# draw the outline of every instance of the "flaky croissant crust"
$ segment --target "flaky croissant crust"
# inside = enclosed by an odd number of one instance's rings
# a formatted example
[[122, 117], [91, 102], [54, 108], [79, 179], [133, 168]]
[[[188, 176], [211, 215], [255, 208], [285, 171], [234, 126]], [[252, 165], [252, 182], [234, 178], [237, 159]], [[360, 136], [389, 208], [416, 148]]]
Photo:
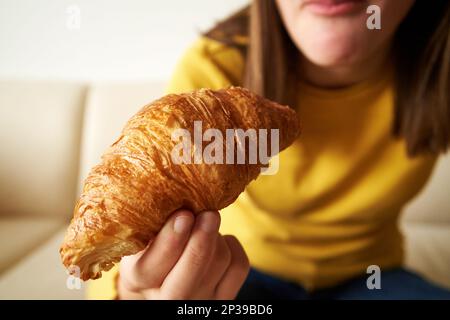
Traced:
[[101, 163], [93, 168], [85, 181], [81, 196], [76, 204], [73, 217], [60, 250], [63, 264], [83, 280], [100, 278], [102, 271], [107, 271], [124, 256], [134, 254], [144, 249], [152, 236], [158, 232], [170, 214], [179, 208], [187, 208], [196, 213], [206, 210], [219, 210], [231, 204], [245, 188], [247, 184], [259, 175], [262, 164], [174, 164], [171, 158], [171, 153], [176, 143], [170, 136], [175, 129], [186, 129], [193, 135], [194, 121], [202, 121], [203, 131], [213, 127], [224, 133], [226, 129], [235, 128], [246, 129], [280, 129], [280, 151], [290, 145], [300, 133], [300, 127], [296, 113], [291, 109], [260, 97], [243, 88], [232, 87], [216, 91], [203, 89], [189, 93], [168, 95], [144, 107], [128, 121], [120, 136], [103, 155]]

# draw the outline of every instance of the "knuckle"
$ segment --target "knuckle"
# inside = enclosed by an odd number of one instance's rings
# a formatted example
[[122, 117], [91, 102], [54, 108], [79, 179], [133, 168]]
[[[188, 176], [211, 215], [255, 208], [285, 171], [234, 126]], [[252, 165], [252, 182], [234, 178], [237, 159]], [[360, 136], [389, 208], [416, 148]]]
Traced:
[[237, 259], [236, 260], [236, 268], [239, 272], [247, 274], [250, 268], [250, 263], [248, 257], [245, 255], [243, 255]]
[[167, 289], [161, 291], [160, 298], [162, 300], [188, 300], [189, 298], [189, 296], [188, 295], [184, 293], [178, 292], [175, 290]]
[[139, 281], [140, 277], [139, 274], [139, 270], [137, 267], [137, 262], [129, 263], [125, 263], [125, 261], [120, 262], [120, 267], [117, 280], [123, 287], [130, 291], [137, 291], [141, 289], [140, 284], [141, 282]]
[[231, 264], [232, 260], [232, 255], [230, 250], [226, 244], [225, 243], [222, 247], [218, 247], [217, 249], [216, 258], [219, 264], [227, 266]]
[[250, 268], [250, 263], [249, 259], [237, 238], [233, 236], [227, 236], [228, 243], [230, 243], [233, 248], [233, 262], [232, 262], [235, 266], [236, 269], [243, 272], [248, 272]]
[[194, 245], [187, 248], [188, 254], [190, 258], [190, 260], [193, 266], [198, 267], [199, 267], [203, 266], [204, 262], [207, 258], [208, 254], [206, 246], [200, 245]]
[[145, 276], [148, 272], [147, 271], [147, 265], [146, 260], [141, 259], [137, 261], [134, 268], [133, 269], [133, 273], [134, 277], [132, 278], [139, 280], [145, 277]]
[[137, 292], [141, 290], [142, 289], [140, 285], [139, 286], [139, 282], [137, 279], [135, 274], [134, 273], [128, 276], [124, 276], [123, 274], [119, 275], [118, 281], [122, 287], [129, 291], [133, 292]]
[[145, 268], [145, 261], [142, 259], [138, 259], [135, 264], [133, 268], [133, 273], [136, 275], [140, 276]]
[[137, 261], [136, 266], [133, 271], [131, 279], [132, 279], [132, 283], [135, 287], [140, 289], [149, 288], [153, 288], [159, 286], [159, 282], [156, 274], [149, 272], [149, 269], [145, 261]]

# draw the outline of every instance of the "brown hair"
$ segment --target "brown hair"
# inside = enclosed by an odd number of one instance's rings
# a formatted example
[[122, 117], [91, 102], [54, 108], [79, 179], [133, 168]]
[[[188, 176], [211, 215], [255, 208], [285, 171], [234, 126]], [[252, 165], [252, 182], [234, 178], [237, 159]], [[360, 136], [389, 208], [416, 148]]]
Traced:
[[[396, 32], [393, 49], [396, 80], [395, 116], [393, 126], [393, 135], [405, 138], [408, 154], [413, 155], [429, 152], [434, 153], [447, 151], [450, 141], [450, 0], [435, 0], [431, 6], [428, 1], [416, 0], [411, 10]], [[293, 104], [295, 96], [294, 84], [299, 61], [299, 52], [285, 30], [274, 0], [253, 0], [250, 5], [218, 24], [204, 35], [208, 37], [239, 49], [245, 57], [246, 65], [242, 78], [244, 86], [259, 94], [282, 103]], [[248, 40], [243, 42], [243, 38]]]

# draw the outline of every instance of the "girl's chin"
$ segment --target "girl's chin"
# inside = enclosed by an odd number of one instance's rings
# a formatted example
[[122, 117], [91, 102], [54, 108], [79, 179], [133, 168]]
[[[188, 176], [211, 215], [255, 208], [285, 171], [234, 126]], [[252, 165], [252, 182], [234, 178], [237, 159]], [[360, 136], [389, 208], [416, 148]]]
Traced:
[[367, 43], [363, 39], [354, 36], [352, 37], [332, 36], [334, 37], [324, 36], [326, 37], [318, 37], [312, 41], [305, 41], [300, 46], [301, 50], [308, 59], [318, 65], [325, 66], [335, 66], [353, 62], [359, 60], [359, 57], [364, 55], [365, 49], [367, 47]]
[[307, 60], [313, 64], [321, 67], [325, 67], [330, 68], [348, 65], [354, 64], [353, 63], [358, 60], [358, 53], [353, 50], [342, 50], [335, 52], [331, 50], [321, 50], [307, 51], [303, 50], [304, 55]]

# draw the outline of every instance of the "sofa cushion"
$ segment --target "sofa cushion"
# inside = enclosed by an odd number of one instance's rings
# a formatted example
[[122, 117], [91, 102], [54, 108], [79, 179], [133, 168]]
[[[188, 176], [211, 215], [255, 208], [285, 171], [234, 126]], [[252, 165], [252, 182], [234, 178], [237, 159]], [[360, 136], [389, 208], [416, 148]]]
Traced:
[[49, 217], [10, 217], [0, 216], [0, 274], [8, 268], [12, 266], [38, 246], [44, 241], [53, 235], [54, 232], [63, 225], [63, 220]]
[[72, 211], [75, 194], [79, 159], [79, 146], [82, 121], [83, 106], [86, 90], [84, 86], [78, 84], [46, 82], [42, 81], [29, 82], [19, 81], [0, 81], [0, 143], [2, 150], [0, 160], [0, 214], [38, 216], [69, 217]]
[[450, 155], [440, 157], [435, 167], [432, 175], [426, 186], [418, 196], [405, 207], [404, 213], [402, 218], [404, 223], [411, 222], [429, 224], [442, 224], [450, 226], [450, 201], [449, 197], [450, 179]]
[[[60, 228], [53, 236], [17, 264], [16, 266], [0, 276], [0, 299], [84, 299], [84, 283], [80, 283], [80, 289], [75, 286], [67, 287], [68, 275], [61, 262], [58, 249], [63, 240], [66, 227]], [[73, 285], [75, 283], [68, 281]]]
[[432, 224], [408, 222], [403, 224], [402, 228], [405, 235], [405, 246], [406, 254], [405, 265], [411, 269], [423, 275], [428, 279], [434, 282], [450, 289], [450, 223]]

